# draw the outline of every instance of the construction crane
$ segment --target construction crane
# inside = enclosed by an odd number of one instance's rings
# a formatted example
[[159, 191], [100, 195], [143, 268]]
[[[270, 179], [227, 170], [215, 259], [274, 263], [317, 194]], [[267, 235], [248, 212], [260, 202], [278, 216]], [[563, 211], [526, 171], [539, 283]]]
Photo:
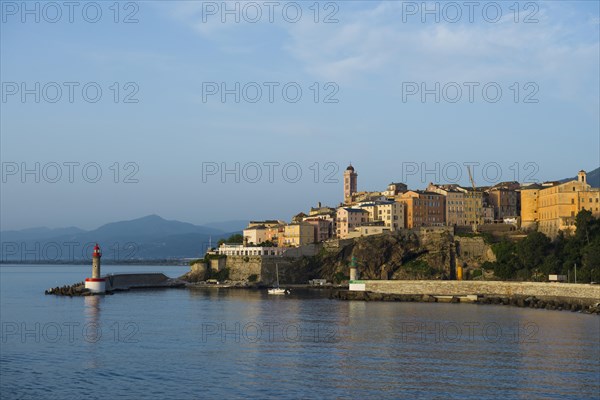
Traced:
[[[467, 165], [468, 172], [470, 181], [473, 189], [473, 200], [475, 199], [476, 186], [475, 183], [474, 179], [471, 172], [470, 166]], [[478, 232], [477, 227], [477, 221], [478, 217], [476, 203], [477, 202], [473, 201], [474, 208], [475, 213], [474, 214], [475, 217], [473, 223], [473, 230], [476, 234]]]

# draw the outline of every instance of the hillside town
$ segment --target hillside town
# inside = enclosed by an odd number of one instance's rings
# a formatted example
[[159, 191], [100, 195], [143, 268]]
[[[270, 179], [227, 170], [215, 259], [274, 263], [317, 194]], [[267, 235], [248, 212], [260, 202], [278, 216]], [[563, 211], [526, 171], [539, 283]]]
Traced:
[[572, 234], [575, 230], [575, 219], [578, 212], [588, 210], [596, 217], [600, 216], [600, 189], [591, 187], [587, 182], [586, 172], [580, 170], [575, 180], [564, 182], [557, 181], [522, 185], [518, 182], [503, 182], [487, 187], [465, 187], [455, 184], [442, 184], [430, 183], [425, 190], [409, 189], [405, 183], [392, 182], [385, 190], [378, 192], [358, 191], [358, 173], [350, 164], [344, 172], [343, 203], [336, 207], [323, 206], [320, 202], [307, 213], [301, 212], [294, 216], [289, 223], [279, 220], [251, 221], [243, 233], [243, 244], [222, 244], [217, 253], [224, 255], [282, 255], [287, 249], [335, 239], [349, 239], [408, 229], [416, 229], [426, 227], [448, 227], [465, 232], [508, 231], [538, 231], [553, 239], [561, 232]]

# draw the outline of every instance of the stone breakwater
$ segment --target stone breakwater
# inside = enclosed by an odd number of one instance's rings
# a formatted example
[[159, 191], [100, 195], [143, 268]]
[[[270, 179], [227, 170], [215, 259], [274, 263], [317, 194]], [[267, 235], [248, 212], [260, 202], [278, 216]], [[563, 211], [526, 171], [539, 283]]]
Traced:
[[76, 296], [88, 296], [94, 294], [84, 287], [84, 282], [80, 282], [72, 285], [66, 285], [64, 286], [51, 288], [45, 291], [45, 295], [52, 295], [67, 296], [71, 297]]
[[343, 300], [388, 301], [441, 302], [450, 302], [454, 303], [467, 302], [482, 304], [498, 304], [547, 309], [579, 311], [600, 314], [600, 285], [526, 282], [472, 281], [385, 281], [369, 280], [360, 282], [365, 284], [365, 291], [340, 291], [333, 293], [332, 297]]
[[372, 301], [424, 302], [441, 302], [460, 303], [465, 302], [478, 304], [507, 305], [540, 309], [580, 312], [600, 315], [600, 303], [589, 305], [583, 305], [575, 299], [569, 298], [545, 299], [541, 299], [534, 296], [514, 296], [510, 297], [488, 296], [477, 296], [477, 299], [472, 299], [459, 296], [451, 296], [444, 298], [440, 296], [422, 295], [383, 294], [383, 293], [366, 292], [348, 291], [347, 290], [334, 292], [331, 297], [332, 299], [347, 300]]
[[[186, 283], [178, 279], [172, 279], [161, 273], [140, 273], [138, 274], [118, 274], [105, 276], [106, 282], [106, 293], [111, 294], [117, 291], [125, 291], [133, 289], [179, 288], [184, 287]], [[85, 286], [84, 282], [80, 282], [72, 285], [68, 285], [60, 287], [51, 288], [45, 291], [45, 294], [67, 296], [84, 296], [93, 295]]]

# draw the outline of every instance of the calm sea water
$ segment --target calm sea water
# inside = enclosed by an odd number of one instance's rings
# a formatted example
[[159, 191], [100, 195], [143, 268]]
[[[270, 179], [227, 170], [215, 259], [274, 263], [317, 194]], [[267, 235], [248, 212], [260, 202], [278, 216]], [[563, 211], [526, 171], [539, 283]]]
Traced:
[[[348, 302], [329, 300], [325, 291], [299, 291], [283, 298], [256, 291], [218, 289], [133, 291], [102, 297], [69, 298], [43, 295], [45, 288], [82, 281], [91, 268], [82, 266], [0, 266], [0, 305], [2, 328], [0, 366], [0, 395], [1, 399], [54, 398], [310, 398], [528, 398], [587, 399], [600, 398], [600, 317], [576, 313], [460, 304]], [[174, 277], [186, 272], [186, 267], [104, 266], [103, 273], [160, 271]]]

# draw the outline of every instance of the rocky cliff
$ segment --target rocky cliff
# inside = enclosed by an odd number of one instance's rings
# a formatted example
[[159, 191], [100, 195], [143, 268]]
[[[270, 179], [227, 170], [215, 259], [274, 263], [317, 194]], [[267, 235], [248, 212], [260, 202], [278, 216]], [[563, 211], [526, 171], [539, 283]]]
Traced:
[[[352, 258], [356, 257], [359, 279], [428, 280], [451, 279], [455, 278], [455, 268], [457, 261], [468, 268], [478, 267], [480, 262], [488, 260], [493, 256], [489, 247], [481, 238], [465, 238], [455, 237], [451, 228], [429, 228], [415, 229], [345, 240], [327, 242], [321, 246], [316, 255], [310, 256], [277, 258], [256, 256], [228, 256], [226, 262], [230, 279], [239, 281], [248, 280], [259, 283], [271, 284], [276, 280], [275, 269], [277, 262], [279, 269], [279, 279], [282, 284], [305, 284], [309, 279], [322, 278], [332, 282], [341, 282], [349, 278], [349, 266]], [[191, 275], [188, 280], [198, 280], [202, 274]]]
[[450, 231], [443, 229], [430, 229], [415, 232], [407, 231], [357, 238], [336, 248], [330, 247], [314, 257], [299, 261], [305, 269], [312, 270], [312, 274], [333, 281], [340, 281], [349, 275], [348, 267], [351, 261], [352, 257], [356, 257], [360, 279], [449, 279], [453, 274], [454, 268], [455, 250], [454, 237]]

